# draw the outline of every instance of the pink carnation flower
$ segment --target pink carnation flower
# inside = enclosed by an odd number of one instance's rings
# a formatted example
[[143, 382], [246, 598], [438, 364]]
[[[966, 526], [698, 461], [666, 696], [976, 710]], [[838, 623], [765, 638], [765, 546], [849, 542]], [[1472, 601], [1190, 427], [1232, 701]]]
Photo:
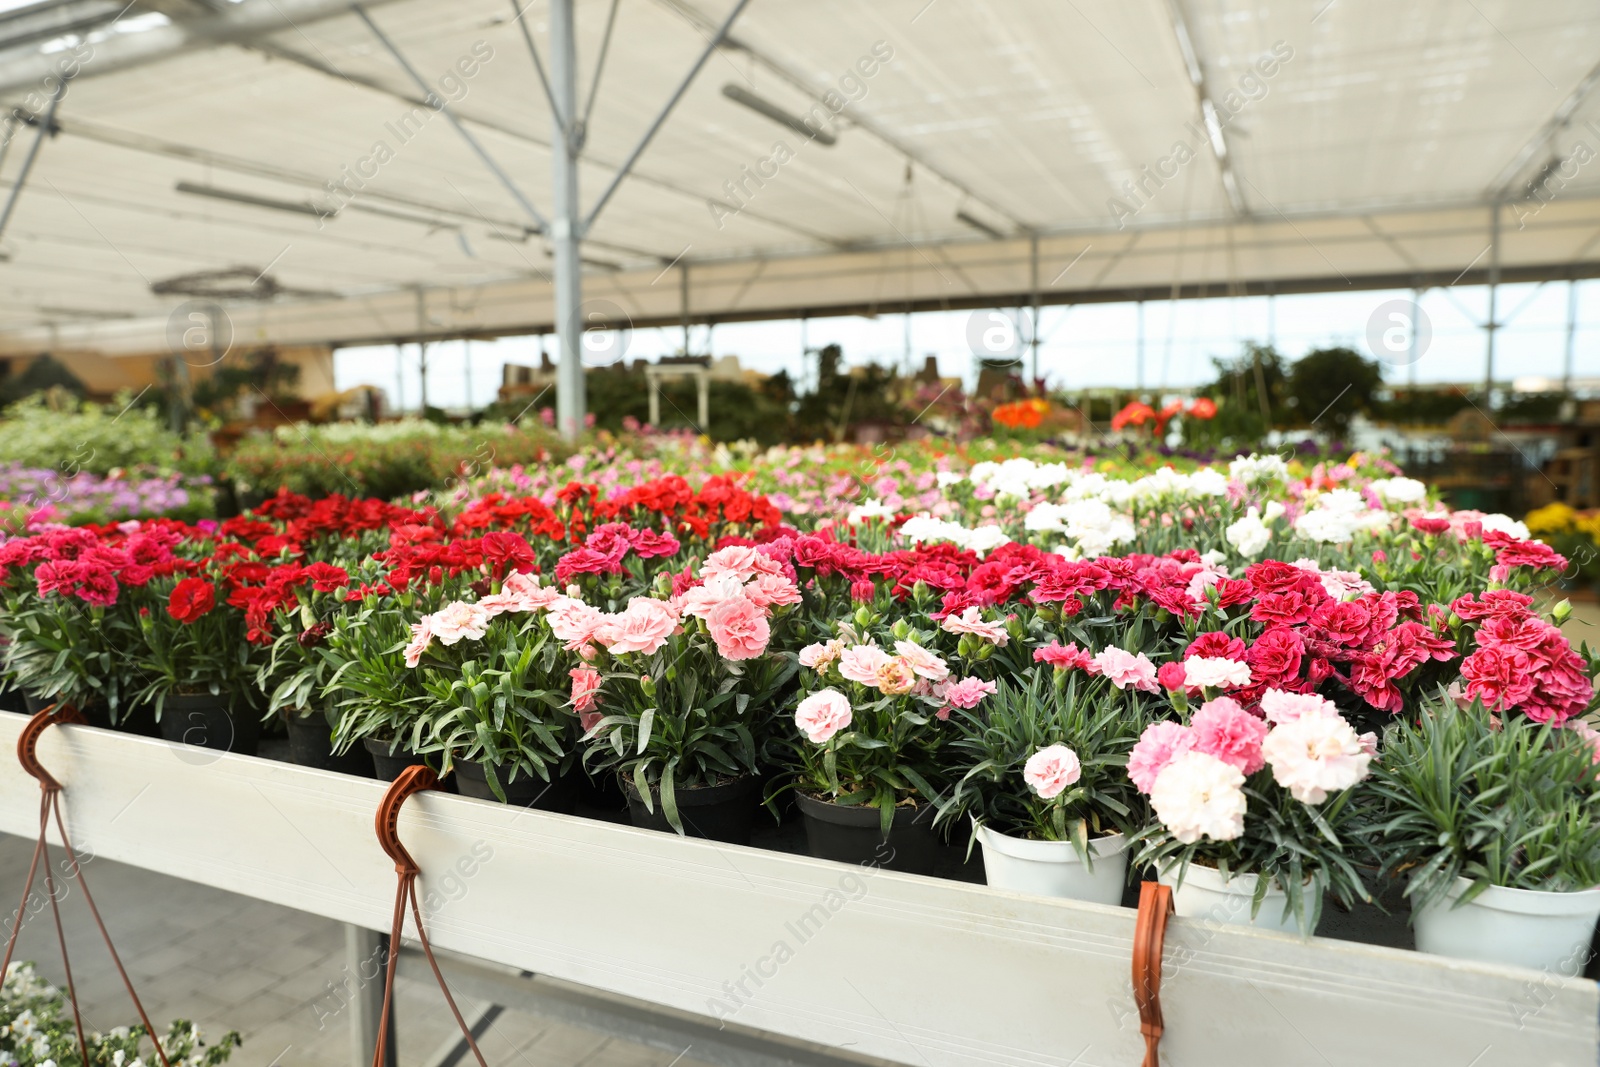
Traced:
[[1099, 672], [1105, 676], [1119, 689], [1125, 689], [1131, 686], [1138, 690], [1154, 693], [1160, 692], [1155, 665], [1142, 653], [1135, 654], [1113, 646], [1104, 649], [1092, 659]]
[[839, 654], [838, 668], [843, 678], [874, 687], [877, 683], [878, 673], [890, 658], [884, 651], [873, 645], [860, 644], [846, 648]]
[[802, 598], [798, 587], [783, 574], [759, 574], [744, 586], [743, 595], [762, 608], [788, 606], [801, 603]]
[[726, 659], [736, 661], [756, 658], [765, 653], [770, 637], [770, 628], [765, 612], [745, 597], [741, 595], [721, 601], [705, 617], [706, 624], [719, 653]]
[[783, 575], [782, 565], [751, 546], [736, 545], [717, 550], [708, 557], [701, 569], [701, 576], [708, 579], [724, 575], [732, 576], [742, 584], [759, 575]]
[[1003, 623], [984, 621], [981, 617], [981, 608], [972, 605], [959, 614], [946, 615], [940, 626], [947, 632], [958, 634], [971, 634], [989, 643], [1002, 647], [1007, 644], [1009, 636]]
[[1034, 752], [1025, 763], [1023, 774], [1024, 781], [1043, 799], [1052, 799], [1081, 778], [1081, 762], [1075, 752], [1065, 745], [1055, 744]]
[[552, 634], [563, 643], [567, 651], [576, 651], [593, 641], [598, 630], [606, 624], [607, 616], [598, 609], [580, 600], [569, 597], [562, 597], [552, 602], [547, 618]]
[[1033, 651], [1033, 661], [1048, 664], [1057, 670], [1086, 669], [1092, 661], [1088, 653], [1082, 650], [1074, 643], [1064, 645], [1058, 642], [1054, 642]]
[[490, 618], [489, 613], [481, 606], [460, 601], [456, 601], [446, 605], [428, 618], [431, 633], [447, 646], [454, 645], [463, 639], [480, 640], [486, 633]]
[[683, 616], [706, 618], [716, 606], [726, 600], [737, 597], [743, 599], [743, 582], [732, 574], [720, 574], [709, 578], [701, 584], [686, 590], [676, 599], [677, 608]]
[[844, 646], [839, 640], [831, 640], [825, 643], [815, 643], [802, 648], [798, 654], [798, 660], [801, 666], [820, 671], [826, 669], [827, 665], [839, 658]]
[[570, 704], [579, 715], [582, 728], [586, 734], [591, 731], [602, 716], [594, 710], [598, 704], [598, 695], [602, 682], [600, 673], [593, 668], [584, 666], [572, 669], [569, 673], [572, 683]]
[[852, 721], [852, 711], [848, 699], [836, 690], [828, 688], [808, 696], [799, 703], [795, 715], [796, 726], [815, 744], [824, 744], [840, 730], [848, 727]]
[[514, 572], [507, 576], [502, 585], [500, 596], [516, 598], [516, 605], [513, 610], [525, 612], [548, 609], [555, 600], [561, 599], [562, 593], [556, 588], [541, 586], [537, 576], [519, 572]]
[[1329, 793], [1348, 789], [1367, 776], [1372, 757], [1353, 728], [1339, 715], [1307, 715], [1273, 729], [1260, 747], [1266, 762], [1270, 763], [1275, 781], [1288, 790], [1295, 799], [1310, 805], [1322, 804]]
[[430, 617], [425, 617], [418, 622], [411, 624], [412, 639], [403, 652], [407, 668], [416, 668], [421, 657], [431, 645], [432, 635]]
[[1222, 760], [1247, 776], [1261, 769], [1265, 763], [1261, 747], [1269, 728], [1265, 721], [1247, 711], [1236, 701], [1228, 697], [1218, 697], [1203, 704], [1192, 716], [1190, 727], [1195, 736], [1195, 749]]
[[1160, 721], [1147, 726], [1129, 756], [1127, 764], [1128, 776], [1140, 792], [1148, 795], [1161, 771], [1178, 755], [1194, 749], [1195, 739], [1193, 731], [1179, 723], [1171, 721]]
[[907, 640], [898, 640], [895, 645], [896, 651], [916, 675], [933, 682], [943, 682], [949, 675], [949, 670], [945, 660], [913, 641]]
[[633, 652], [649, 655], [659, 650], [679, 627], [679, 616], [669, 603], [649, 597], [632, 597], [623, 613], [606, 616], [606, 622], [595, 631], [595, 639], [614, 655]]
[[990, 695], [996, 692], [996, 684], [973, 677], [967, 677], [950, 684], [944, 691], [943, 696], [948, 705], [964, 709], [970, 709], [976, 707], [986, 695]]
[[1276, 689], [1268, 689], [1261, 696], [1260, 707], [1267, 720], [1275, 724], [1282, 724], [1294, 721], [1306, 716], [1319, 715], [1338, 715], [1338, 709], [1332, 702], [1317, 694], [1299, 694]]

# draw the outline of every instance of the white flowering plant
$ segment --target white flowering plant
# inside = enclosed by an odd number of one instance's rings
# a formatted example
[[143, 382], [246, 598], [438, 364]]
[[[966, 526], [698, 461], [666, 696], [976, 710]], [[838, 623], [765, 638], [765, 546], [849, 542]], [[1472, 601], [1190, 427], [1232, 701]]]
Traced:
[[1356, 866], [1361, 857], [1359, 786], [1368, 776], [1377, 746], [1373, 735], [1358, 735], [1332, 702], [1319, 695], [1268, 689], [1261, 695], [1259, 716], [1227, 696], [1212, 698], [1187, 713], [1186, 721], [1164, 720], [1147, 726], [1128, 757], [1127, 774], [1136, 788], [1148, 798], [1155, 818], [1132, 839], [1140, 848], [1136, 861], [1176, 875], [1180, 884], [1194, 863], [1217, 869], [1225, 880], [1241, 875], [1258, 875], [1250, 912], [1254, 918], [1273, 884], [1285, 891], [1285, 918], [1292, 914], [1307, 937], [1317, 926], [1325, 893], [1330, 892], [1346, 907], [1372, 898]]
[[[38, 975], [33, 963], [17, 961], [9, 964], [0, 993], [0, 1063], [7, 1067], [153, 1067], [161, 1062], [153, 1053], [146, 1060], [140, 1048], [147, 1035], [143, 1025], [117, 1027], [107, 1032], [86, 1033], [87, 1064], [80, 1050], [75, 1025], [65, 994]], [[230, 1031], [214, 1044], [207, 1046], [201, 1031], [187, 1020], [174, 1021], [160, 1043], [172, 1067], [214, 1067], [228, 1061], [234, 1048], [242, 1044], [238, 1033]]]
[[1041, 666], [1001, 682], [980, 711], [959, 709], [951, 716], [957, 735], [944, 752], [953, 786], [939, 813], [943, 822], [967, 817], [1008, 836], [1047, 841], [1070, 841], [1083, 862], [1092, 867], [1090, 840], [1117, 833], [1131, 833], [1146, 822], [1148, 806], [1126, 775], [1127, 759], [1149, 718], [1140, 701], [1100, 678]]
[[1475, 701], [1463, 705], [1444, 693], [1422, 706], [1414, 721], [1397, 721], [1384, 734], [1383, 757], [1363, 798], [1368, 817], [1368, 844], [1384, 874], [1404, 874], [1405, 892], [1414, 908], [1444, 900], [1460, 877], [1472, 883], [1453, 906], [1467, 903], [1491, 886], [1566, 893], [1600, 886], [1600, 763], [1600, 734], [1579, 719], [1564, 727], [1538, 723], [1523, 715], [1494, 716]]

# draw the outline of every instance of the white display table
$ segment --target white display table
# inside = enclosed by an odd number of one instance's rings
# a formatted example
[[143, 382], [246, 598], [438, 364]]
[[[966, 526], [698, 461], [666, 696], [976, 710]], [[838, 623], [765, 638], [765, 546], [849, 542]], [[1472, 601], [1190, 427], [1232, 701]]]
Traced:
[[[560, 991], [580, 986], [729, 1024], [916, 1067], [1138, 1064], [1143, 1052], [1129, 978], [1134, 911], [1002, 893], [975, 885], [883, 872], [426, 792], [405, 803], [400, 836], [421, 866], [430, 937], [437, 948], [530, 972]], [[1409, 1067], [1593, 1067], [1600, 1055], [1600, 994], [1591, 982], [1333, 940], [1311, 941], [1174, 918], [1167, 935], [1163, 1061], [1172, 1067], [1405, 1064]], [[40, 761], [65, 785], [65, 810], [75, 843], [101, 856], [376, 930], [389, 926], [396, 875], [374, 836], [373, 818], [386, 784], [83, 727], [49, 727], [39, 746]], [[25, 716], [0, 713], [0, 830], [33, 838], [37, 831], [39, 787], [10, 757]], [[489, 982], [492, 966], [462, 980]]]

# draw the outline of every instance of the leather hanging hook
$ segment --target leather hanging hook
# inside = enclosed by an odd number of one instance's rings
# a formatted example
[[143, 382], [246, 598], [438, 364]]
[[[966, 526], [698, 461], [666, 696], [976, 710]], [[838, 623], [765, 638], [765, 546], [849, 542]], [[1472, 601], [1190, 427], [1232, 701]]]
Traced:
[[405, 768], [392, 783], [381, 801], [376, 813], [375, 828], [380, 845], [394, 862], [398, 874], [420, 874], [420, 869], [400, 840], [398, 834], [398, 819], [401, 808], [406, 799], [414, 794], [438, 787], [438, 776], [427, 766], [416, 765]]
[[34, 715], [22, 729], [17, 741], [17, 756], [22, 768], [39, 782], [42, 790], [48, 793], [60, 791], [63, 786], [39, 763], [37, 751], [40, 735], [49, 726], [62, 723], [85, 724], [86, 720], [73, 704], [59, 703], [47, 707]]
[[1146, 880], [1141, 885], [1132, 956], [1132, 985], [1141, 1020], [1141, 1031], [1145, 1044], [1143, 1067], [1159, 1067], [1159, 1045], [1164, 1029], [1164, 1023], [1160, 999], [1161, 971], [1166, 925], [1173, 908], [1170, 887]]

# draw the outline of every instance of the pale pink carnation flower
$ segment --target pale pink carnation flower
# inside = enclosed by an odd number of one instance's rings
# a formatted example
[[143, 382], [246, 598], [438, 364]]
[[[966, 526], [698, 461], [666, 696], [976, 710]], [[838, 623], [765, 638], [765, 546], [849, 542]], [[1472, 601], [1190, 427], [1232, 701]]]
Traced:
[[917, 683], [918, 679], [910, 663], [903, 657], [890, 657], [879, 670], [875, 684], [880, 691], [887, 695], [900, 695], [911, 692]]
[[798, 654], [798, 660], [801, 666], [820, 671], [839, 657], [844, 647], [842, 641], [831, 640], [825, 643], [815, 643], [802, 648]]
[[1229, 689], [1248, 686], [1252, 679], [1249, 667], [1244, 663], [1229, 658], [1194, 656], [1184, 661], [1185, 685], [1190, 688], [1211, 689]]
[[1565, 728], [1574, 732], [1593, 749], [1593, 762], [1600, 763], [1600, 732], [1582, 719], [1573, 718], [1566, 721]]
[[996, 691], [996, 684], [973, 677], [968, 677], [949, 684], [943, 694], [944, 700], [951, 706], [964, 709], [970, 709], [976, 707], [986, 695], [993, 695]]
[[603, 716], [595, 710], [598, 704], [598, 695], [602, 682], [600, 673], [593, 668], [584, 666], [572, 669], [569, 673], [572, 683], [570, 704], [579, 715], [581, 727], [586, 735], [591, 731]]
[[408, 668], [415, 668], [418, 664], [421, 657], [430, 646], [432, 638], [431, 617], [426, 617], [410, 626], [412, 640], [404, 650], [405, 663]]
[[463, 639], [480, 640], [486, 633], [490, 618], [489, 613], [479, 605], [456, 601], [446, 605], [429, 617], [431, 633], [447, 646], [453, 645]]
[[682, 615], [706, 618], [716, 606], [726, 600], [737, 597], [743, 599], [743, 586], [741, 580], [731, 574], [720, 574], [706, 580], [700, 585], [688, 589], [675, 600], [676, 606]]
[[944, 681], [948, 676], [949, 670], [945, 660], [917, 643], [909, 640], [897, 640], [895, 646], [897, 652], [918, 676], [934, 682]]
[[649, 597], [632, 597], [623, 612], [607, 616], [604, 624], [595, 631], [595, 639], [613, 654], [638, 652], [648, 655], [657, 652], [679, 627], [679, 616], [669, 603]]
[[744, 586], [743, 595], [762, 608], [788, 606], [801, 603], [802, 598], [798, 587], [783, 574], [759, 574]]
[[700, 571], [701, 577], [708, 579], [729, 574], [742, 583], [758, 575], [783, 575], [783, 568], [780, 563], [750, 546], [729, 546], [714, 552], [707, 558]]
[[870, 686], [876, 686], [878, 673], [890, 658], [883, 650], [873, 645], [860, 644], [843, 649], [839, 656], [838, 667], [841, 675], [846, 679]]
[[1261, 746], [1263, 756], [1271, 766], [1274, 780], [1300, 802], [1313, 805], [1323, 803], [1329, 793], [1349, 788], [1366, 777], [1372, 758], [1353, 728], [1340, 716], [1308, 715], [1274, 728]]
[[1151, 791], [1151, 802], [1157, 816], [1177, 841], [1191, 845], [1203, 837], [1215, 841], [1234, 840], [1243, 834], [1247, 802], [1243, 789], [1244, 777], [1235, 767], [1217, 758], [1198, 751], [1189, 751], [1176, 756], [1156, 778]]
[[1317, 694], [1303, 694], [1268, 688], [1261, 696], [1260, 707], [1267, 720], [1280, 725], [1306, 716], [1323, 715], [1321, 716], [1338, 715], [1338, 709], [1332, 702]]
[[1320, 582], [1326, 592], [1336, 600], [1353, 600], [1375, 591], [1374, 587], [1356, 572], [1331, 570], [1320, 572]]
[[1177, 756], [1194, 748], [1196, 735], [1187, 727], [1174, 721], [1160, 721], [1147, 726], [1128, 757], [1127, 774], [1140, 792], [1148, 795], [1161, 771]]
[[1195, 734], [1195, 749], [1226, 762], [1247, 776], [1261, 769], [1264, 763], [1261, 745], [1270, 728], [1265, 721], [1247, 711], [1236, 701], [1228, 697], [1218, 697], [1203, 704], [1191, 717], [1190, 728]]
[[1125, 689], [1131, 686], [1138, 690], [1153, 693], [1160, 692], [1156, 668], [1144, 653], [1135, 654], [1111, 645], [1096, 654], [1093, 661], [1099, 672], [1109, 679], [1118, 689]]
[[946, 616], [940, 627], [947, 632], [958, 634], [972, 634], [989, 643], [1002, 647], [1007, 644], [1009, 636], [1003, 623], [995, 622], [987, 622], [982, 619], [980, 607], [971, 606], [958, 615], [954, 614]]
[[535, 611], [549, 608], [553, 602], [561, 598], [562, 594], [557, 588], [541, 586], [538, 576], [519, 572], [514, 572], [505, 578], [499, 595], [517, 598], [518, 605], [514, 610], [523, 611]]
[[829, 688], [818, 691], [799, 702], [795, 715], [796, 726], [814, 743], [824, 744], [840, 730], [848, 727], [852, 721], [852, 711], [848, 699], [836, 690]]
[[743, 596], [736, 596], [719, 602], [705, 617], [707, 627], [720, 655], [726, 659], [736, 661], [756, 658], [764, 654], [770, 639], [770, 627], [765, 612]]
[[597, 631], [606, 623], [606, 615], [598, 609], [580, 600], [569, 597], [561, 597], [551, 603], [547, 618], [552, 634], [563, 643], [567, 651], [577, 651], [595, 639]]
[[1081, 778], [1081, 762], [1075, 752], [1065, 745], [1053, 744], [1035, 752], [1026, 761], [1023, 772], [1024, 781], [1043, 799], [1052, 799]]

